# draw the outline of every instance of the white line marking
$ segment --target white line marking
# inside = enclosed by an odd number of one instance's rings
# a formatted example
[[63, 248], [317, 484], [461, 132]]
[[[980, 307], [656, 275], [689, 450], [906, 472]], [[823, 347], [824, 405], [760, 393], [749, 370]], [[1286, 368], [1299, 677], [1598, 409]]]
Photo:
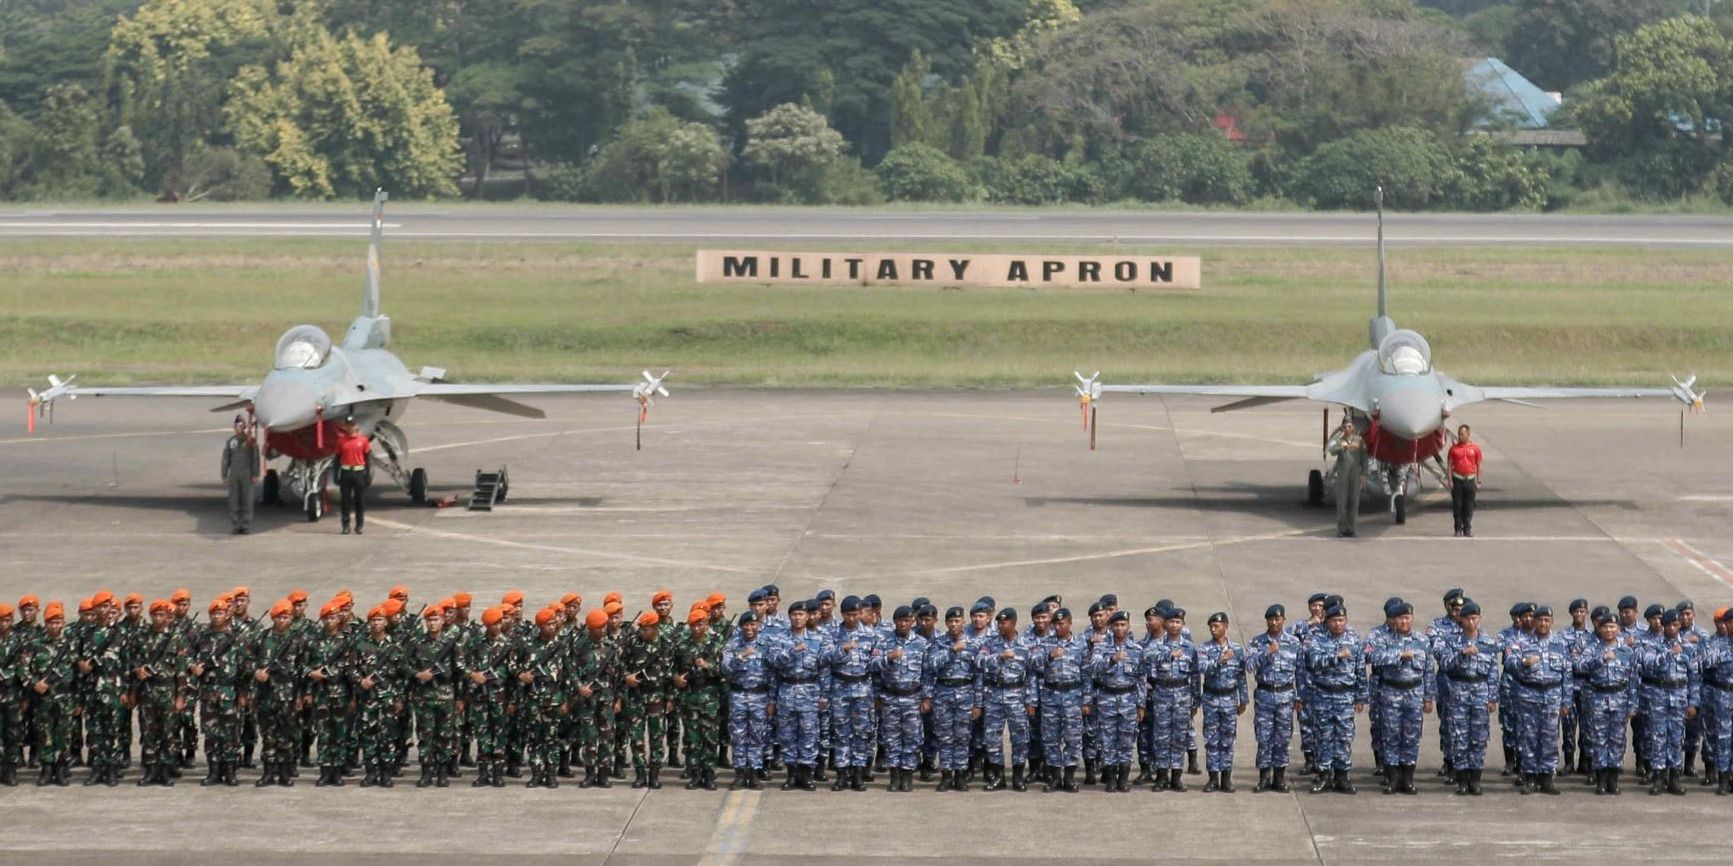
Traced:
[[1733, 572], [1724, 565], [1676, 537], [1663, 539], [1663, 545], [1672, 552], [1685, 560], [1706, 574], [1714, 578], [1728, 588], [1733, 589]]
[[1209, 547], [1291, 538], [1313, 532], [1320, 532], [1329, 527], [1321, 526], [1311, 529], [1297, 529], [1274, 533], [1213, 540], [1205, 540], [1070, 556], [957, 566], [906, 572], [911, 575], [936, 575], [1032, 566], [1065, 564], [1148, 555]]
[[740, 568], [711, 564], [619, 553], [615, 552], [554, 545], [511, 541], [423, 527], [375, 517], [368, 522], [400, 530], [411, 534], [426, 535], [441, 539], [493, 545], [507, 548], [597, 557], [639, 564], [701, 569], [741, 574], [756, 573], [753, 569]]
[[[174, 221], [152, 222], [126, 221], [98, 222], [34, 222], [2, 221], [0, 229], [190, 229], [207, 230], [211, 229], [234, 230], [341, 230], [350, 229], [371, 230], [371, 223], [314, 222], [178, 222]], [[398, 223], [384, 223], [385, 228], [396, 229], [402, 226]]]
[[1686, 502], [1733, 502], [1733, 495], [1701, 494], [1703, 495], [1688, 495], [1677, 497], [1677, 501]]
[[762, 793], [755, 791], [735, 791], [726, 796], [723, 812], [706, 848], [706, 852], [699, 862], [703, 866], [729, 866], [740, 861], [744, 855], [750, 836], [751, 823], [762, 798]]
[[150, 437], [157, 436], [172, 436], [228, 432], [228, 428], [213, 428], [209, 429], [157, 431], [99, 434], [91, 434], [60, 436], [37, 436], [9, 439], [0, 439], [0, 445], [73, 442], [110, 439]]

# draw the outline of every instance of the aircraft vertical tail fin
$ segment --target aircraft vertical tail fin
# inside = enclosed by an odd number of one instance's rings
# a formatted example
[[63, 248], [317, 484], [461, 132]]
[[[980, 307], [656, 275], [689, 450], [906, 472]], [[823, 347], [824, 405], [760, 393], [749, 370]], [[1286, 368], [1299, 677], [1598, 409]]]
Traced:
[[361, 313], [363, 317], [378, 317], [380, 308], [380, 252], [383, 224], [383, 208], [389, 194], [380, 188], [374, 195], [370, 243], [368, 251], [366, 277]]
[[1381, 185], [1375, 190], [1375, 198], [1377, 225], [1377, 307], [1375, 316], [1369, 321], [1369, 335], [1370, 345], [1375, 349], [1379, 346], [1384, 337], [1395, 330], [1395, 323], [1388, 317], [1386, 282], [1386, 253], [1383, 217], [1383, 189]]

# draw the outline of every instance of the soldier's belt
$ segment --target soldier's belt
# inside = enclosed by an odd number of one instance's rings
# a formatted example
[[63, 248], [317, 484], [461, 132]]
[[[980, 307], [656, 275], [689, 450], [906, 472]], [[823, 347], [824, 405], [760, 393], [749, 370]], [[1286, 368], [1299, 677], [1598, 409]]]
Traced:
[[1705, 686], [1721, 690], [1729, 691], [1733, 691], [1733, 681], [1725, 681], [1716, 679], [1706, 678], [1703, 680]]
[[1296, 685], [1292, 682], [1281, 684], [1270, 684], [1261, 682], [1257, 684], [1258, 691], [1281, 692], [1293, 691]]
[[783, 678], [779, 680], [780, 684], [785, 685], [795, 685], [816, 684], [819, 678], [815, 676], [800, 678]]
[[1628, 686], [1624, 684], [1605, 685], [1601, 684], [1590, 684], [1594, 692], [1601, 693], [1622, 693], [1627, 691]]
[[1313, 682], [1312, 688], [1319, 691], [1338, 694], [1352, 692], [1356, 687], [1351, 684], [1344, 684], [1340, 685], [1317, 682]]
[[918, 694], [922, 691], [919, 685], [904, 687], [896, 687], [885, 685], [880, 688], [886, 695], [894, 697], [910, 697]]
[[1379, 682], [1382, 687], [1398, 690], [1411, 690], [1418, 687], [1422, 684], [1422, 680], [1416, 680], [1412, 682], [1404, 682], [1381, 678]]
[[1674, 681], [1670, 681], [1652, 677], [1642, 677], [1642, 682], [1646, 685], [1662, 688], [1681, 688], [1687, 685], [1686, 680]]
[[1487, 681], [1488, 676], [1478, 676], [1453, 672], [1448, 672], [1446, 675], [1448, 679], [1460, 682], [1482, 682]]
[[730, 685], [730, 691], [733, 693], [768, 693], [770, 689], [768, 684], [746, 687]]
[[1517, 684], [1527, 688], [1541, 690], [1553, 688], [1562, 685], [1562, 680], [1547, 681], [1529, 680], [1525, 680], [1518, 678], [1514, 680]]
[[1096, 691], [1102, 693], [1112, 695], [1123, 695], [1132, 693], [1137, 689], [1135, 684], [1120, 686], [1116, 686], [1096, 683]]
[[1027, 681], [1019, 679], [1019, 680], [997, 680], [988, 684], [995, 688], [1004, 689], [1025, 688]]
[[1050, 683], [1044, 682], [1039, 685], [1044, 691], [1067, 692], [1075, 690], [1081, 687], [1081, 680], [1076, 682], [1058, 683]]
[[1160, 679], [1156, 678], [1149, 678], [1148, 683], [1153, 686], [1173, 688], [1172, 687], [1188, 686], [1191, 681], [1187, 678]]
[[1236, 695], [1238, 692], [1238, 687], [1221, 687], [1205, 686], [1203, 690], [1205, 694], [1216, 696]]
[[844, 682], [855, 683], [867, 681], [870, 677], [866, 674], [855, 675], [851, 674], [837, 673], [833, 675], [835, 679]]
[[973, 677], [964, 677], [962, 678], [950, 678], [937, 680], [938, 685], [949, 687], [959, 687], [972, 685], [974, 681]]

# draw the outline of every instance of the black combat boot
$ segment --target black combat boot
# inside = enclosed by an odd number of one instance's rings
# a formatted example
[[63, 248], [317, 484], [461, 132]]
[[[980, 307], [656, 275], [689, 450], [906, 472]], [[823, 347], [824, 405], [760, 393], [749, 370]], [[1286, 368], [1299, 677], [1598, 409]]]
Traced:
[[[444, 788], [449, 786], [448, 769], [443, 761], [435, 768], [434, 786], [440, 788]], [[292, 784], [292, 782], [285, 781], [285, 785]]]
[[159, 761], [156, 766], [155, 784], [164, 787], [171, 787], [175, 785], [175, 778], [172, 773], [173, 767], [173, 759], [171, 758], [169, 762], [163, 762]]
[[[715, 781], [716, 771], [713, 766], [702, 771], [703, 778], [701, 786], [704, 790], [713, 791], [718, 789]], [[809, 779], [807, 790], [813, 790]]]
[[257, 768], [254, 758], [254, 746], [250, 744], [243, 746], [243, 757], [239, 766], [244, 768], [251, 769]]
[[1574, 762], [1574, 750], [1566, 749], [1563, 754], [1562, 759], [1562, 772], [1568, 775], [1574, 774], [1576, 769]]
[[376, 774], [377, 778], [377, 786], [385, 788], [390, 788], [394, 787], [394, 774], [391, 766], [389, 762], [381, 762], [377, 764]]
[[1024, 764], [1019, 763], [1014, 766], [1011, 786], [1013, 791], [1020, 792], [1025, 792], [1027, 789]]
[[1330, 771], [1320, 768], [1311, 787], [1312, 793], [1322, 793], [1332, 790], [1333, 775]]
[[849, 790], [858, 792], [866, 790], [865, 784], [870, 778], [870, 774], [867, 767], [864, 766], [850, 767], [850, 779]]
[[69, 785], [70, 759], [63, 757], [56, 765], [54, 784], [60, 787], [65, 787]]
[[[645, 769], [641, 768], [634, 768], [634, 780], [632, 784], [632, 789], [643, 789], [647, 787], [648, 783], [647, 775]], [[739, 771], [737, 771], [737, 781], [740, 775]]]
[[1662, 794], [1666, 788], [1665, 773], [1659, 770], [1657, 770], [1651, 773], [1651, 777], [1649, 794], [1653, 796]]
[[1174, 769], [1170, 772], [1168, 784], [1168, 790], [1175, 792], [1185, 792], [1187, 788], [1183, 781], [1183, 777], [1180, 769]]
[[[605, 789], [611, 788], [611, 783], [609, 769], [606, 763], [597, 766], [596, 771], [596, 776], [592, 784], [593, 787]], [[497, 779], [498, 772], [499, 772], [496, 764], [494, 772]]]
[[559, 777], [570, 778], [574, 776], [569, 753], [562, 751], [556, 773]]
[[1620, 777], [1622, 773], [1622, 768], [1618, 767], [1614, 767], [1608, 769], [1608, 793], [1611, 795], [1621, 795], [1622, 793], [1620, 786]]
[[[140, 779], [134, 784], [139, 787], [154, 785], [157, 773], [157, 764], [143, 764], [143, 772]], [[0, 785], [6, 785], [7, 774], [11, 771], [10, 765], [0, 768]]]
[[1267, 767], [1261, 767], [1259, 770], [1259, 779], [1254, 788], [1254, 793], [1261, 793], [1270, 790], [1271, 784], [1272, 769]]
[[1667, 791], [1671, 794], [1681, 796], [1685, 795], [1686, 792], [1681, 783], [1681, 770], [1678, 768], [1671, 768], [1666, 771], [1667, 777]]
[[991, 763], [983, 763], [983, 769], [984, 791], [997, 791], [1003, 787], [1003, 777], [1002, 770], [998, 765]]
[[1609, 772], [1605, 768], [1594, 772], [1596, 788], [1595, 794], [1603, 796], [1609, 793], [1608, 786], [1609, 788], [1608, 780]]
[[419, 777], [415, 784], [416, 788], [425, 788], [431, 786], [433, 782], [432, 775], [432, 766], [428, 763], [424, 761], [420, 765]]
[[1043, 793], [1049, 793], [1058, 789], [1059, 785], [1058, 781], [1060, 772], [1058, 768], [1053, 766], [1048, 766], [1041, 775], [1042, 787]]
[[337, 783], [332, 779], [335, 776], [340, 779], [340, 775], [335, 770], [335, 768], [322, 766], [320, 769], [320, 775], [318, 779], [315, 783], [315, 787], [327, 787], [332, 786]]
[[735, 768], [733, 779], [727, 790], [734, 791], [743, 790], [747, 789], [747, 778], [750, 772], [747, 768]]
[[487, 759], [478, 757], [476, 778], [471, 783], [471, 787], [478, 788], [491, 786], [493, 763]]
[[1075, 779], [1076, 767], [1072, 765], [1063, 768], [1062, 775], [1062, 780], [1058, 789], [1068, 793], [1078, 793], [1078, 787]]
[[1285, 780], [1285, 775], [1286, 767], [1277, 767], [1273, 769], [1270, 790], [1280, 793], [1288, 793], [1290, 789]]
[[1235, 788], [1232, 782], [1232, 770], [1221, 770], [1220, 791], [1229, 794], [1235, 793]]
[[540, 767], [532, 763], [530, 769], [529, 780], [525, 782], [524, 787], [529, 788], [536, 788], [541, 786], [542, 778], [542, 771]]
[[652, 761], [649, 766], [648, 772], [647, 787], [652, 790], [659, 790], [662, 786], [660, 779], [660, 773], [661, 767], [660, 763]]
[[378, 783], [378, 779], [377, 772], [373, 764], [369, 763], [365, 769], [365, 775], [359, 786], [363, 788], [375, 787]]
[[835, 768], [835, 779], [831, 787], [832, 792], [840, 792], [848, 789], [848, 772], [846, 767]]
[[1208, 774], [1208, 780], [1202, 791], [1206, 793], [1212, 793], [1220, 791], [1220, 772], [1211, 770]]
[[102, 768], [93, 768], [83, 783], [83, 786], [93, 786], [99, 784], [102, 780]]
[[1455, 772], [1456, 792], [1457, 795], [1468, 795], [1471, 775], [1471, 771], [1467, 770], [1458, 770]]
[[1151, 766], [1147, 761], [1139, 761], [1140, 774], [1131, 783], [1140, 786], [1154, 781]]
[[507, 757], [506, 772], [507, 776], [514, 779], [522, 777], [522, 765], [521, 758], [515, 755]]
[[1414, 777], [1417, 769], [1416, 765], [1411, 764], [1403, 766], [1402, 775], [1402, 786], [1401, 793], [1408, 795], [1417, 795], [1417, 790], [1414, 783]]
[[1315, 774], [1319, 772], [1315, 759], [1315, 753], [1308, 751], [1303, 751], [1303, 756], [1304, 760], [1303, 765], [1302, 772], [1306, 774]]
[[1716, 794], [1723, 796], [1733, 794], [1733, 775], [1725, 774], [1720, 774]]
[[1697, 773], [1695, 767], [1697, 754], [1695, 749], [1689, 749], [1685, 751], [1685, 760], [1682, 775], [1687, 778], [1697, 778]]
[[1515, 751], [1513, 747], [1509, 746], [1503, 746], [1504, 767], [1501, 771], [1502, 776], [1509, 777], [1515, 774]]
[[940, 774], [940, 780], [936, 790], [940, 792], [947, 792], [953, 790], [953, 772], [947, 769], [941, 769]]
[[1200, 775], [1202, 771], [1200, 769], [1198, 761], [1198, 750], [1194, 748], [1187, 750], [1187, 768], [1186, 773], [1189, 775]]
[[1085, 758], [1085, 776], [1084, 785], [1089, 786], [1096, 784], [1098, 778], [1097, 771], [1099, 762], [1094, 759], [1089, 759]]
[[221, 784], [220, 763], [213, 758], [207, 765], [207, 774], [200, 783], [200, 787], [209, 787]]
[[271, 786], [277, 784], [277, 774], [275, 762], [266, 761], [264, 764], [263, 770], [259, 778], [255, 783], [256, 788]]
[[1556, 786], [1553, 773], [1543, 773], [1538, 776], [1540, 793], [1551, 795], [1559, 795], [1561, 792]]
[[1164, 768], [1154, 768], [1152, 775], [1152, 789], [1157, 792], [1165, 791], [1168, 783], [1168, 771]]
[[919, 780], [922, 782], [928, 782], [932, 780], [932, 775], [934, 770], [934, 766], [932, 758], [924, 755], [919, 762]]
[[1335, 790], [1340, 793], [1352, 795], [1357, 793], [1355, 786], [1353, 784], [1348, 770], [1337, 770], [1333, 772], [1335, 776], [1334, 785]]
[[1718, 771], [1709, 758], [1706, 757], [1702, 778], [1699, 784], [1704, 787], [1709, 787], [1716, 786], [1719, 781], [1719, 775]]

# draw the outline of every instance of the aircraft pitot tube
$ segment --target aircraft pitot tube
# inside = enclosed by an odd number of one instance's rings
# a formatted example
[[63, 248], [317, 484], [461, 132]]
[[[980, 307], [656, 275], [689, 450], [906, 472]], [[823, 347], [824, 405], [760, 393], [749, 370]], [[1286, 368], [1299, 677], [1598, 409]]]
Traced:
[[70, 400], [76, 400], [77, 395], [70, 392], [72, 383], [78, 376], [71, 375], [65, 380], [61, 380], [56, 374], [48, 376], [50, 387], [41, 392], [28, 388], [27, 432], [34, 432], [37, 420], [46, 413], [51, 425], [53, 418], [52, 410], [54, 402], [63, 397]]
[[1089, 438], [1090, 450], [1096, 450], [1096, 422], [1097, 404], [1102, 394], [1102, 387], [1099, 381], [1100, 371], [1095, 371], [1090, 377], [1085, 377], [1078, 371], [1073, 372], [1079, 383], [1074, 389], [1079, 398], [1083, 428]]

